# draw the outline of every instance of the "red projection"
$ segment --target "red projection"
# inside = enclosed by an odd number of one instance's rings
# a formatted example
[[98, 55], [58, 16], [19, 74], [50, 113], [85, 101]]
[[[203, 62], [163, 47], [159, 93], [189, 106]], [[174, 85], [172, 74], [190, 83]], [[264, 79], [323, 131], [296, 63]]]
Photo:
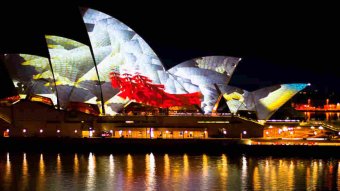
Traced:
[[5, 97], [7, 98], [0, 99], [0, 105], [13, 104], [15, 102], [20, 100], [20, 96], [18, 95], [14, 95], [16, 96]]
[[166, 108], [174, 106], [179, 106], [200, 105], [201, 101], [201, 93], [197, 92], [185, 94], [171, 94], [164, 91], [164, 85], [160, 84], [152, 84], [152, 80], [145, 76], [141, 75], [137, 73], [133, 76], [130, 74], [122, 74], [122, 76], [118, 73], [114, 72], [110, 72], [110, 76], [112, 87], [120, 89], [118, 96], [124, 99], [129, 98], [127, 99], [133, 100], [139, 103], [147, 104], [148, 105], [162, 108]]

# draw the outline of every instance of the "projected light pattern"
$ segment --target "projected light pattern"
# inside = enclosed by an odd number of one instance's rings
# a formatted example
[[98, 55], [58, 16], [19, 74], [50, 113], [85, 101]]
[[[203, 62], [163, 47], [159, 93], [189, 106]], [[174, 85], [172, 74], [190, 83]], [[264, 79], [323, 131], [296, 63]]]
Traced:
[[53, 76], [48, 58], [33, 55], [25, 54], [4, 54], [4, 62], [10, 77], [18, 94], [23, 99], [34, 95], [38, 95], [46, 97], [51, 99], [54, 105], [57, 105], [57, 99], [55, 89]]
[[186, 61], [179, 64], [172, 68], [168, 71], [175, 80], [183, 87], [185, 91], [190, 93], [198, 91], [202, 93], [204, 97], [201, 106], [205, 113], [211, 113], [219, 95], [218, 94], [214, 84], [221, 86], [226, 86], [229, 82], [232, 75], [240, 60], [240, 58], [223, 56], [211, 56], [207, 57], [202, 57]]
[[237, 111], [241, 111], [246, 110], [253, 111], [255, 110], [253, 97], [252, 96], [251, 92], [244, 90], [243, 89], [231, 86], [228, 85], [223, 87], [219, 86], [219, 87], [222, 92], [224, 98], [229, 108], [232, 113], [236, 113]]
[[290, 99], [298, 92], [305, 88], [307, 84], [298, 83], [296, 84], [284, 84], [272, 86], [264, 88], [251, 92], [246, 91], [239, 88], [233, 87], [232, 86], [220, 87], [223, 97], [229, 108], [230, 112], [235, 113], [239, 111], [256, 111], [258, 119], [262, 120], [266, 120], [270, 118], [275, 112], [277, 110]]
[[[103, 95], [107, 112], [113, 114], [120, 111], [123, 105], [128, 101], [116, 96], [119, 91], [108, 87], [107, 83], [110, 83], [110, 73], [113, 71], [118, 72], [121, 74], [133, 74], [137, 72], [144, 76], [148, 76], [153, 82], [159, 84], [160, 80], [158, 75], [158, 71], [165, 71], [158, 57], [143, 39], [130, 28], [121, 22], [114, 18], [101, 12], [91, 9], [86, 9], [83, 13], [83, 19], [86, 25], [90, 40], [93, 49], [98, 71], [102, 85]], [[91, 78], [96, 75], [95, 69], [93, 69], [86, 73], [84, 77]], [[165, 91], [168, 89], [165, 86]]]
[[308, 84], [285, 84], [268, 87], [251, 92], [228, 85], [234, 71], [241, 59], [227, 56], [212, 56], [195, 58], [181, 63], [166, 71], [159, 58], [146, 42], [130, 28], [116, 19], [104, 13], [91, 9], [82, 9], [83, 18], [92, 47], [94, 58], [89, 47], [79, 42], [62, 37], [54, 36], [46, 36], [47, 45], [51, 60], [37, 56], [22, 54], [8, 54], [4, 56], [6, 66], [19, 95], [33, 101], [45, 101], [44, 97], [51, 98], [54, 105], [59, 104], [62, 109], [77, 109], [82, 112], [96, 114], [104, 114], [104, 110], [97, 110], [104, 107], [106, 115], [114, 115], [123, 111], [124, 107], [133, 102], [160, 108], [195, 106], [199, 106], [204, 113], [221, 112], [227, 112], [236, 113], [240, 111], [250, 111], [257, 114], [258, 119], [269, 119], [272, 114], [299, 91], [305, 88]]
[[62, 109], [66, 109], [70, 101], [71, 102], [80, 102], [92, 104], [97, 104], [100, 109], [101, 104], [100, 91], [98, 76], [96, 75], [91, 78], [85, 78], [84, 75], [89, 71], [94, 68], [94, 64], [91, 53], [89, 47], [83, 44], [70, 39], [65, 38], [56, 36], [52, 36], [46, 35], [46, 40], [51, 59], [51, 62], [56, 82], [56, 86], [58, 93], [59, 102]]
[[120, 88], [120, 94], [116, 95], [124, 99], [133, 100], [134, 102], [141, 103], [161, 108], [168, 108], [174, 106], [200, 105], [201, 101], [200, 99], [201, 95], [200, 92], [197, 92], [185, 94], [171, 94], [164, 91], [164, 85], [160, 84], [153, 84], [151, 80], [147, 77], [143, 76], [138, 73], [132, 76], [129, 74], [123, 74], [122, 77], [119, 73], [113, 72], [111, 74], [111, 83], [114, 88]]
[[307, 86], [307, 84], [304, 84], [298, 83], [296, 84], [283, 84], [266, 88], [261, 89], [256, 91], [252, 93], [254, 97], [256, 110], [257, 111], [258, 119], [269, 119], [275, 112], [279, 108], [296, 94]]

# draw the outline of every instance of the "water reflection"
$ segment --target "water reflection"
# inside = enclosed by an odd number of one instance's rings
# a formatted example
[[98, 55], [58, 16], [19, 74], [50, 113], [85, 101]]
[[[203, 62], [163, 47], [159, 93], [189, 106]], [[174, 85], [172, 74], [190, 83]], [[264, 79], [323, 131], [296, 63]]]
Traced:
[[150, 154], [151, 155], [147, 154], [145, 159], [146, 163], [145, 174], [147, 180], [146, 185], [147, 190], [155, 190], [156, 186], [155, 173], [155, 159], [153, 154], [152, 153]]
[[26, 157], [26, 153], [23, 153], [22, 171], [22, 183], [21, 187], [25, 189], [29, 188], [28, 187], [28, 166]]
[[[4, 174], [5, 172], [4, 177], [4, 181], [6, 184], [3, 186], [7, 189], [9, 189], [9, 184], [7, 183], [13, 181], [11, 179], [12, 174], [11, 173], [11, 167], [10, 154], [8, 153], [7, 152], [6, 157], [5, 170]], [[0, 168], [1, 170], [1, 165]]]
[[45, 186], [45, 181], [46, 183], [45, 176], [45, 164], [43, 156], [43, 154], [40, 154], [39, 165], [39, 175], [38, 180], [39, 184], [37, 185], [39, 185], [39, 189], [37, 190], [42, 190]]
[[164, 177], [165, 181], [168, 181], [170, 176], [170, 161], [169, 156], [170, 155], [166, 154], [164, 156]]
[[304, 112], [305, 118], [308, 120], [313, 120], [330, 121], [339, 121], [340, 119], [340, 112]]
[[62, 168], [61, 167], [61, 161], [60, 154], [57, 154], [57, 174], [60, 175], [61, 173]]
[[247, 161], [245, 156], [243, 156], [242, 159], [241, 175], [241, 185], [242, 190], [246, 190], [247, 182], [248, 175], [247, 168]]
[[109, 159], [109, 166], [110, 172], [109, 170], [110, 174], [109, 172], [110, 178], [113, 178], [114, 176], [114, 159], [112, 154], [110, 154]]
[[73, 158], [74, 162], [73, 166], [74, 168], [73, 167], [74, 170], [74, 174], [77, 178], [78, 177], [79, 167], [79, 160], [77, 152], [74, 156], [74, 160]]
[[88, 173], [87, 182], [87, 186], [86, 190], [94, 190], [97, 188], [95, 187], [96, 181], [95, 183], [96, 179], [96, 160], [95, 156], [91, 153], [90, 152], [88, 159]]
[[209, 160], [207, 155], [205, 154], [203, 154], [202, 159], [202, 186], [201, 186], [203, 190], [208, 190], [209, 188]]
[[221, 159], [217, 162], [219, 163], [217, 167], [218, 167], [220, 178], [220, 183], [221, 187], [225, 188], [227, 185], [228, 172], [227, 163], [227, 156], [224, 154], [222, 154]]
[[185, 154], [181, 155], [163, 154], [96, 154], [92, 153], [84, 154], [51, 154], [29, 153], [0, 153], [0, 190], [117, 190], [234, 190], [335, 190], [340, 189], [340, 160], [334, 159], [279, 158], [265, 157], [233, 156], [223, 155], [193, 155]]
[[132, 184], [134, 168], [133, 170], [133, 158], [131, 154], [128, 154], [127, 157], [127, 161], [126, 159], [127, 164], [126, 167], [127, 165], [126, 171], [124, 168], [123, 170], [127, 173], [126, 178], [126, 183], [125, 187], [129, 188]]

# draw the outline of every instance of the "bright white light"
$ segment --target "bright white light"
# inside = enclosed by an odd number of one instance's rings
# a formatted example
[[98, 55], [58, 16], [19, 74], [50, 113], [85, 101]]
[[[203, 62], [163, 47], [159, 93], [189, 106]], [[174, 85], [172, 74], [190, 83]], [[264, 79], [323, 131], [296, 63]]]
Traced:
[[246, 133], [247, 135], [247, 131], [243, 131], [244, 136]]
[[75, 130], [74, 133], [77, 133], [79, 131]]
[[314, 126], [309, 127], [312, 129], [314, 129]]
[[170, 131], [166, 130], [166, 134], [170, 133], [168, 132]]
[[131, 130], [129, 130], [128, 133], [131, 134]]
[[311, 83], [308, 83], [307, 86], [311, 86]]
[[120, 130], [119, 133], [120, 136], [122, 136], [122, 132], [124, 131]]
[[270, 124], [269, 128], [273, 128], [272, 124], [271, 126]]
[[266, 134], [268, 135], [269, 133], [267, 130]]
[[43, 129], [40, 129], [40, 133], [43, 133]]
[[60, 130], [58, 128], [57, 133], [60, 133]]
[[113, 132], [113, 130], [110, 130], [111, 135]]
[[152, 127], [151, 129], [151, 138], [155, 137], [154, 136], [154, 132]]
[[319, 128], [320, 130], [325, 129], [321, 126], [319, 126]]
[[23, 129], [23, 133], [26, 133], [26, 129]]
[[225, 130], [224, 129], [223, 134], [227, 134], [227, 131]]
[[7, 129], [6, 132], [9, 132], [11, 130]]

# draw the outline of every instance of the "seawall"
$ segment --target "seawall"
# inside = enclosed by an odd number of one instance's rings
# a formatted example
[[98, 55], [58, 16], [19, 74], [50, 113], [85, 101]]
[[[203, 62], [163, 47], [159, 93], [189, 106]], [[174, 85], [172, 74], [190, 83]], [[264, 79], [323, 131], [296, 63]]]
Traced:
[[88, 138], [39, 138], [32, 137], [28, 138], [0, 138], [0, 151], [5, 152], [15, 151], [24, 152], [96, 152], [119, 153], [154, 152], [167, 153], [220, 153], [243, 154], [254, 155], [259, 156], [263, 155], [278, 156], [298, 156], [317, 157], [321, 156], [334, 157], [340, 157], [340, 147], [332, 145], [269, 145], [250, 145], [250, 139], [171, 139], [136, 139]]

